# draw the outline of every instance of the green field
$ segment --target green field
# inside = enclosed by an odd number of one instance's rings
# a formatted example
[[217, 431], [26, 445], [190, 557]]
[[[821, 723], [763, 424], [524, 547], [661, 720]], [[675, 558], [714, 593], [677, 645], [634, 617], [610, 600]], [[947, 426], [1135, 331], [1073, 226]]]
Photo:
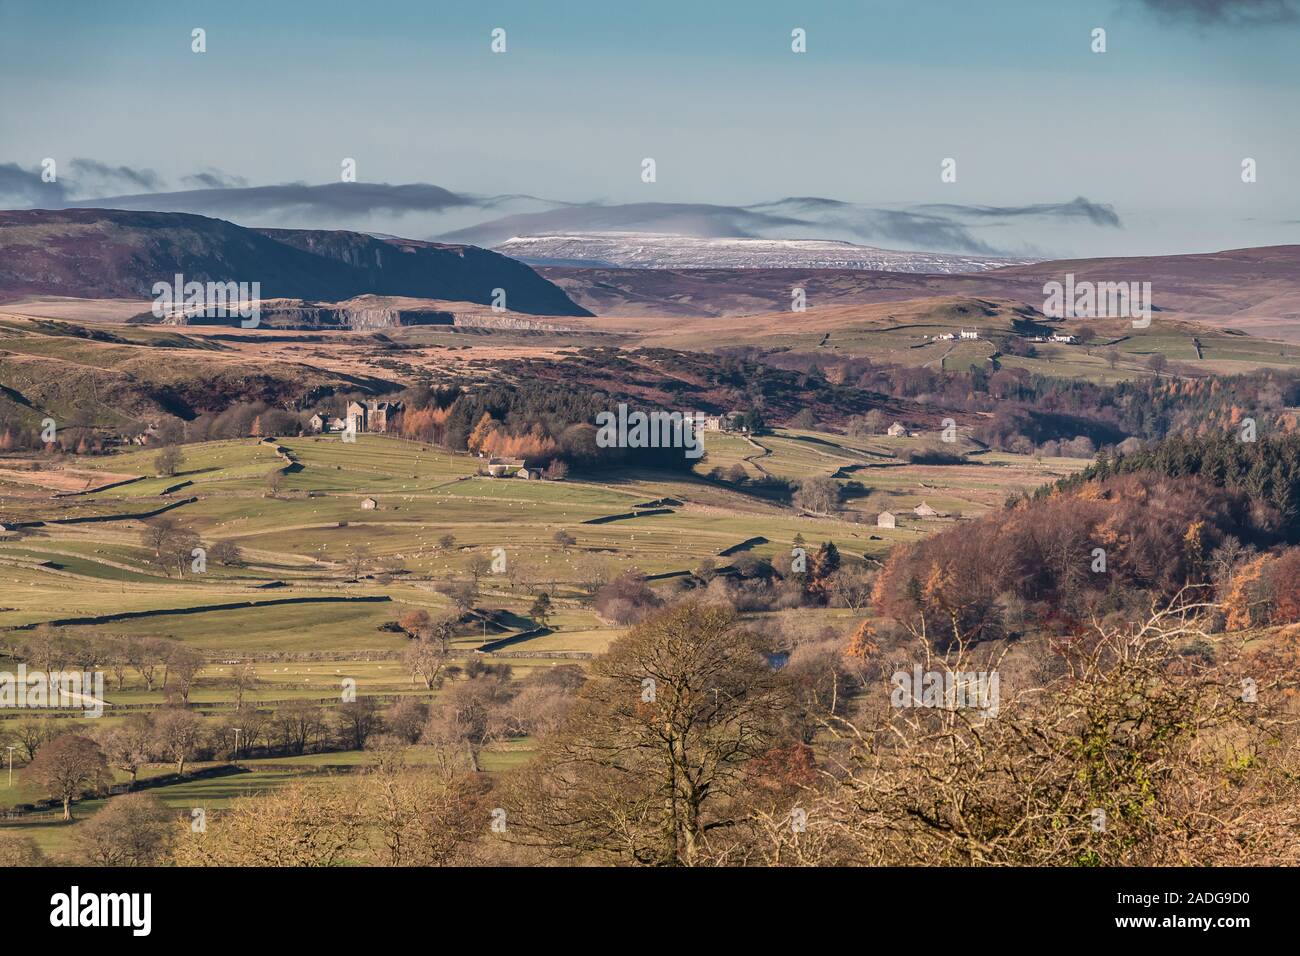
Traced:
[[[382, 436], [363, 436], [354, 444], [328, 438], [295, 438], [281, 442], [301, 464], [274, 496], [247, 472], [267, 465], [271, 446], [251, 439], [185, 446], [187, 462], [201, 466], [204, 475], [185, 491], [198, 499], [167, 513], [210, 545], [217, 540], [233, 540], [243, 552], [243, 565], [228, 568], [211, 561], [204, 573], [168, 573], [156, 565], [135, 520], [44, 527], [0, 537], [0, 577], [8, 592], [0, 607], [0, 628], [102, 614], [197, 609], [195, 614], [159, 614], [83, 625], [124, 634], [166, 634], [213, 654], [310, 651], [344, 656], [398, 649], [402, 637], [381, 628], [408, 607], [444, 608], [448, 601], [436, 589], [442, 581], [465, 576], [470, 558], [502, 555], [515, 572], [485, 575], [480, 582], [481, 605], [523, 615], [537, 586], [556, 592], [560, 628], [547, 639], [548, 650], [591, 650], [591, 639], [566, 647], [564, 635], [608, 631], [590, 611], [574, 601], [589, 565], [603, 562], [612, 574], [633, 565], [649, 575], [689, 569], [744, 540], [763, 536], [754, 553], [771, 555], [800, 535], [809, 540], [834, 538], [851, 554], [878, 554], [916, 531], [869, 533], [859, 522], [881, 510], [910, 510], [923, 500], [941, 511], [970, 516], [997, 506], [1015, 489], [1031, 488], [1082, 467], [1085, 462], [984, 452], [964, 439], [953, 448], [967, 454], [964, 465], [908, 465], [900, 456], [934, 437], [854, 439], [826, 433], [783, 429], [755, 441], [716, 432], [705, 437], [708, 455], [699, 468], [745, 461], [747, 474], [798, 479], [834, 475], [862, 486], [845, 504], [842, 518], [810, 517], [726, 483], [697, 481], [682, 475], [612, 474], [593, 481], [533, 482], [475, 477], [476, 459]], [[309, 603], [203, 611], [208, 605], [381, 595], [385, 603]], [[682, 501], [670, 513], [588, 524], [665, 496]], [[145, 470], [147, 453], [134, 451], [97, 460], [95, 466], [120, 475]], [[88, 495], [109, 511], [130, 509], [139, 489], [133, 484]], [[347, 556], [358, 549], [367, 555], [362, 579], [351, 580]], [[577, 540], [563, 549], [552, 540], [561, 529]]]
[[[812, 544], [833, 539], [847, 559], [882, 558], [893, 545], [932, 532], [953, 519], [915, 520], [909, 511], [923, 500], [942, 511], [969, 517], [998, 506], [1014, 489], [1035, 487], [1086, 463], [988, 452], [963, 439], [953, 448], [967, 456], [961, 465], [908, 465], [905, 454], [935, 437], [850, 439], [825, 432], [779, 429], [755, 440], [711, 432], [697, 474], [606, 473], [593, 480], [533, 481], [476, 477], [477, 459], [398, 439], [362, 435], [355, 444], [318, 436], [279, 441], [299, 464], [272, 495], [264, 476], [284, 464], [270, 444], [253, 439], [186, 446], [182, 474], [59, 499], [27, 495], [23, 506], [37, 515], [128, 514], [192, 496], [197, 499], [167, 513], [210, 547], [217, 540], [235, 541], [243, 553], [239, 567], [210, 563], [202, 574], [159, 568], [135, 519], [41, 526], [0, 535], [0, 629], [139, 611], [136, 617], [63, 625], [71, 633], [173, 638], [199, 650], [207, 661], [191, 687], [189, 704], [213, 718], [234, 708], [233, 661], [254, 660], [258, 679], [244, 700], [268, 708], [293, 700], [333, 701], [348, 677], [362, 695], [438, 695], [422, 689], [398, 660], [408, 640], [391, 625], [407, 609], [447, 610], [451, 601], [437, 589], [453, 579], [467, 580], [470, 559], [505, 556], [507, 571], [482, 575], [475, 604], [512, 622], [505, 631], [464, 624], [453, 641], [453, 666], [466, 666], [484, 640], [531, 628], [527, 613], [537, 591], [550, 591], [555, 608], [548, 633], [510, 645], [494, 658], [517, 678], [603, 652], [624, 631], [599, 617], [583, 596], [594, 565], [610, 576], [633, 566], [650, 575], [687, 571], [752, 538], [750, 553], [769, 558], [789, 550], [798, 535]], [[304, 777], [326, 785], [369, 759], [359, 751], [246, 761], [248, 773], [184, 781], [152, 791], [179, 811], [198, 806], [219, 810], [233, 798]], [[836, 517], [812, 516], [700, 474], [740, 463], [750, 478], [834, 476], [860, 486]], [[164, 705], [165, 693], [129, 670], [120, 688], [109, 674], [102, 728], [124, 719], [129, 707]], [[33, 835], [49, 853], [68, 854], [73, 827], [42, 817], [3, 825]], [[134, 450], [91, 460], [90, 467], [111, 475], [151, 475], [154, 452]], [[491, 747], [482, 757], [485, 770], [501, 770], [528, 759], [530, 744], [518, 740]], [[830, 608], [798, 611], [800, 626], [818, 619], [844, 630], [861, 614]], [[587, 524], [662, 498], [676, 499], [669, 513]], [[0, 807], [30, 802], [41, 795], [23, 784], [20, 765]], [[875, 528], [876, 511], [899, 513], [897, 529]], [[352, 580], [349, 553], [365, 552], [358, 580]], [[178, 494], [160, 495], [163, 485], [193, 481]], [[560, 529], [576, 540], [566, 547], [553, 540]], [[103, 804], [91, 800], [78, 808], [83, 817]], [[381, 601], [337, 602], [335, 598], [385, 598]]]

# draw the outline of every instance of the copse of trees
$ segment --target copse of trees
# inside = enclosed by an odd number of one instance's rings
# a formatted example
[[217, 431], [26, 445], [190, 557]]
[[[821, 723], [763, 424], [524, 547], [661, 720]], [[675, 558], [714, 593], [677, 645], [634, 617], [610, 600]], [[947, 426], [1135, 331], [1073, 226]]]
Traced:
[[155, 468], [159, 476], [174, 477], [185, 462], [184, 452], [176, 445], [167, 445], [161, 449], [155, 457]]
[[[206, 564], [207, 556], [203, 543], [197, 532], [181, 524], [169, 515], [164, 514], [147, 521], [141, 533], [141, 543], [152, 552], [153, 561], [170, 577], [174, 570], [179, 578], [196, 567], [202, 567]], [[224, 544], [218, 553], [223, 562], [239, 560], [237, 547], [233, 556]], [[195, 555], [195, 549], [203, 549], [205, 553], [199, 556]], [[195, 565], [197, 557], [203, 557], [203, 564]]]
[[[693, 464], [681, 448], [601, 448], [597, 442], [596, 415], [615, 408], [621, 399], [603, 392], [544, 382], [528, 382], [510, 386], [499, 385], [467, 392], [422, 390], [405, 393], [407, 406], [398, 425], [398, 432], [409, 439], [429, 442], [454, 450], [495, 457], [523, 458], [532, 467], [547, 467], [549, 477], [564, 477], [569, 466], [591, 470], [631, 466], [671, 470], [689, 470]], [[673, 410], [644, 407], [643, 411]]]
[[108, 633], [84, 632], [42, 625], [12, 638], [6, 643], [9, 654], [46, 673], [69, 670], [89, 670], [104, 669], [120, 691], [124, 687], [128, 674], [133, 671], [143, 680], [149, 693], [158, 688], [185, 704], [197, 677], [204, 664], [203, 655], [191, 646], [169, 638], [154, 636], [125, 636]]
[[793, 497], [794, 505], [798, 508], [820, 515], [829, 515], [838, 510], [841, 499], [841, 488], [839, 483], [829, 477], [813, 476], [801, 480]]
[[603, 617], [621, 624], [635, 623], [663, 604], [662, 599], [649, 585], [647, 577], [636, 569], [628, 569], [604, 585], [597, 591], [593, 603], [597, 612]]
[[[184, 456], [177, 445], [200, 442], [277, 435], [297, 435], [306, 432], [306, 416], [272, 406], [263, 401], [222, 404], [218, 395], [217, 403], [187, 420], [165, 415], [160, 416], [148, 441], [149, 446], [161, 446], [157, 465], [159, 474], [172, 475], [179, 463], [169, 464], [165, 456]], [[77, 453], [85, 453], [77, 441], [67, 445], [61, 436], [59, 442], [70, 452], [75, 446]], [[141, 421], [133, 433], [122, 434], [123, 438], [137, 436], [146, 424]], [[335, 402], [340, 412], [347, 399], [340, 395]], [[92, 443], [87, 450], [93, 452], [102, 441]]]
[[[1117, 445], [1129, 436], [1149, 442], [1175, 434], [1230, 430], [1244, 415], [1256, 418], [1262, 428], [1290, 420], [1286, 410], [1300, 403], [1300, 375], [1276, 370], [1256, 371], [1240, 375], [1187, 379], [1158, 375], [1110, 384], [1038, 374], [1022, 368], [991, 366], [962, 371], [877, 363], [864, 357], [746, 348], [724, 351], [774, 367], [805, 372], [860, 391], [878, 406], [887, 406], [890, 399], [920, 400], [945, 409], [986, 414], [972, 436], [1002, 450], [1024, 452], [1051, 443], [1090, 441], [1095, 448]], [[888, 424], [888, 416], [878, 409], [848, 419], [845, 428], [853, 438], [879, 434]], [[1059, 453], [1049, 446], [1047, 454]]]
[[[706, 591], [706, 600], [746, 612], [829, 605], [861, 610], [867, 603], [875, 575], [857, 560], [844, 561], [835, 543], [828, 541], [815, 548], [808, 548], [798, 563], [789, 551], [781, 551], [770, 561], [742, 552], [728, 566], [720, 567], [712, 559], [701, 563], [693, 574], [674, 579], [665, 593], [670, 601], [684, 592]], [[664, 605], [666, 596], [652, 588], [644, 574], [631, 568], [594, 588], [592, 603], [599, 616], [622, 625], [635, 624]]]
[[1245, 495], [1250, 502], [1253, 522], [1260, 537], [1255, 543], [1267, 544], [1279, 538], [1293, 544], [1300, 542], [1300, 434], [1259, 434], [1255, 441], [1243, 441], [1239, 430], [1200, 435], [1178, 435], [1154, 446], [1100, 461], [1080, 474], [1061, 481], [1057, 487], [1068, 490], [1115, 475], [1150, 473], [1173, 477], [1198, 476], [1215, 486]]
[[987, 640], [1046, 624], [1071, 630], [1094, 616], [1115, 613], [1137, 614], [1144, 605], [1176, 599], [1218, 602], [1222, 625], [1232, 629], [1300, 621], [1300, 552], [1285, 547], [1300, 542], [1300, 434], [1261, 436], [1257, 442], [1241, 442], [1235, 434], [1178, 437], [1116, 457], [1104, 457], [1081, 473], [1010, 502], [1007, 509], [892, 552], [872, 594], [878, 611], [906, 626], [924, 631], [939, 647], [956, 640]]
[[876, 583], [872, 598], [879, 612], [923, 634], [937, 646], [1001, 638], [1025, 625], [1048, 623], [1069, 629], [1095, 615], [1124, 610], [1131, 612], [1154, 599], [1168, 602], [1190, 586], [1203, 588], [1198, 597], [1213, 597], [1210, 568], [1217, 550], [1232, 542], [1269, 532], [1258, 526], [1247, 496], [1193, 477], [1174, 478], [1152, 473], [1134, 473], [1086, 483], [1035, 499], [1022, 499], [1012, 507], [892, 551]]

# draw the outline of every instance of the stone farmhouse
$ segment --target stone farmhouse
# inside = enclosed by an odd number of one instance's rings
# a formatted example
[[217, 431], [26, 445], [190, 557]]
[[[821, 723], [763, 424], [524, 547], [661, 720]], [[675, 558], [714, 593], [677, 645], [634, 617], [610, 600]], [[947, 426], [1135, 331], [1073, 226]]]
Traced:
[[377, 400], [367, 400], [363, 403], [354, 401], [347, 405], [345, 429], [358, 433], [368, 432], [375, 433], [384, 433], [388, 431], [393, 416], [402, 410], [402, 403]]
[[524, 459], [518, 458], [490, 457], [487, 464], [487, 473], [492, 477], [510, 477], [515, 475], [521, 470], [526, 470], [526, 463]]
[[347, 427], [347, 422], [343, 419], [322, 411], [314, 414], [309, 418], [307, 424], [310, 431], [317, 433], [331, 433], [344, 431]]
[[734, 418], [740, 416], [741, 412], [732, 412], [719, 415], [709, 414], [701, 411], [683, 412], [683, 419], [691, 421], [693, 430], [697, 432], [728, 432], [733, 430], [732, 422]]

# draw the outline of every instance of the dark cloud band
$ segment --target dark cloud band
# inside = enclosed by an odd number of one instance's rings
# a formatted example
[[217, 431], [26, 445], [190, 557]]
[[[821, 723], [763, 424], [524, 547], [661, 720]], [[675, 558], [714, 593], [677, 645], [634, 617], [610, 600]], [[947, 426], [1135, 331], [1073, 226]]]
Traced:
[[1300, 22], [1300, 0], [1141, 0], [1142, 4], [1152, 12], [1169, 20], [1185, 20], [1205, 25], [1250, 26], [1271, 25]]

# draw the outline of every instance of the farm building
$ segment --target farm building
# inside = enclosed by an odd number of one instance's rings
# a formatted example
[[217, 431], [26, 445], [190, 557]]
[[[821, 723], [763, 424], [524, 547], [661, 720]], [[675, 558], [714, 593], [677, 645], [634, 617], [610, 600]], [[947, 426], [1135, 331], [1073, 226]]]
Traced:
[[683, 420], [691, 422], [694, 432], [723, 432], [731, 430], [731, 418], [727, 415], [719, 415], [709, 414], [701, 411], [683, 412]]
[[914, 513], [917, 517], [924, 518], [944, 517], [945, 515], [930, 506], [923, 500], [919, 505], [914, 508]]
[[893, 513], [887, 512], [882, 512], [878, 515], [876, 525], [881, 528], [897, 528], [897, 522], [896, 517]]
[[513, 473], [515, 478], [527, 480], [535, 480], [542, 478], [542, 470], [538, 468], [521, 467]]
[[131, 439], [132, 444], [143, 446], [149, 444], [155, 438], [158, 433], [158, 429], [156, 424], [150, 423], [144, 431]]
[[511, 477], [520, 470], [525, 468], [525, 459], [519, 458], [492, 457], [488, 459], [487, 470], [488, 474], [493, 477]]
[[348, 404], [346, 414], [346, 429], [359, 433], [366, 432], [383, 433], [388, 431], [391, 417], [402, 410], [402, 403], [367, 399], [364, 403], [353, 401]]
[[887, 434], [891, 437], [910, 437], [910, 432], [905, 426], [898, 422], [894, 422], [887, 430]]
[[377, 508], [377, 500], [372, 497], [367, 497], [361, 500], [361, 508], [364, 510], [373, 510]]

